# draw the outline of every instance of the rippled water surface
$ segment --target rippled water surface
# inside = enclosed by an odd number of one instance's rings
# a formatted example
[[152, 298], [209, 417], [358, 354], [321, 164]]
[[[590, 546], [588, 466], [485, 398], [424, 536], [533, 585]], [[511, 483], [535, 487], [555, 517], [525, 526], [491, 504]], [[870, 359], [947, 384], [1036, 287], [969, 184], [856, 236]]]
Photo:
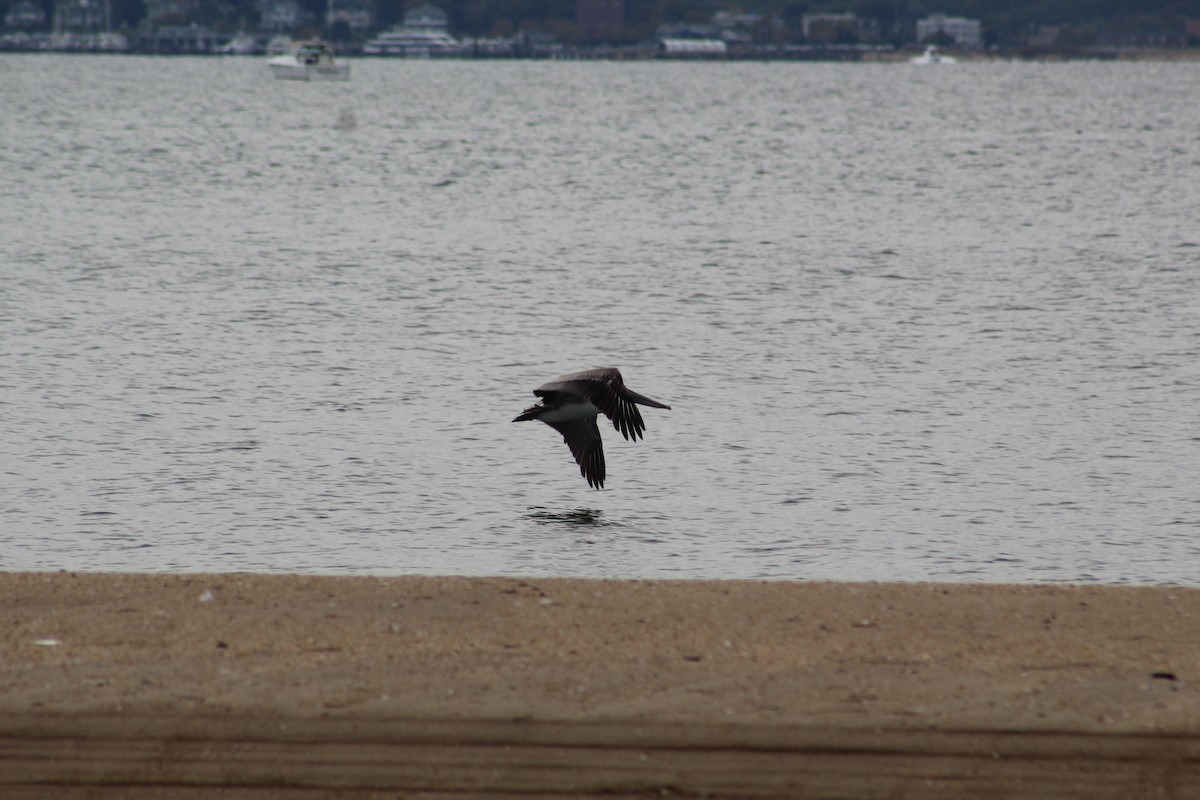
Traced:
[[[745, 578], [1200, 583], [1200, 64], [988, 64], [929, 70], [903, 65], [454, 62], [357, 61], [349, 85], [276, 83], [260, 60], [0, 55], [0, 569], [209, 570]], [[589, 490], [555, 431], [539, 423], [510, 424], [538, 384], [565, 371], [619, 365], [631, 387], [674, 407], [646, 412], [646, 441], [629, 445], [607, 426], [608, 489]]]

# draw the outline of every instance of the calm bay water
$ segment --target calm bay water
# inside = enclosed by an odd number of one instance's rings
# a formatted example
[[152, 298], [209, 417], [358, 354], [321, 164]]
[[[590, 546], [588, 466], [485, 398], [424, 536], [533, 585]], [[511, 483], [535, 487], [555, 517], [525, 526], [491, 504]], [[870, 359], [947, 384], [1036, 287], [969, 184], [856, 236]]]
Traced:
[[[349, 85], [274, 82], [261, 60], [1, 55], [0, 69], [0, 569], [197, 570], [742, 578], [1200, 583], [1200, 64], [965, 64], [935, 70], [907, 65], [451, 62], [358, 61]], [[511, 424], [538, 384], [565, 371], [619, 365], [632, 387], [675, 408], [646, 411], [647, 439], [632, 446], [606, 427], [607, 490], [589, 490], [555, 431], [538, 423]]]

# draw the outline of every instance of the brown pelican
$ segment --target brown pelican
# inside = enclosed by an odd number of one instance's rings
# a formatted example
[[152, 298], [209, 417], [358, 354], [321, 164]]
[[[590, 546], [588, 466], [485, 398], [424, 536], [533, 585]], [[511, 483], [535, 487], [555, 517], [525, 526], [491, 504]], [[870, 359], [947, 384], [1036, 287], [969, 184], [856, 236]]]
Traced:
[[670, 410], [669, 406], [627, 389], [618, 368], [597, 368], [563, 375], [535, 389], [533, 393], [541, 399], [540, 403], [525, 410], [512, 421], [540, 420], [557, 430], [563, 437], [589, 485], [602, 489], [606, 473], [602, 442], [597, 424], [597, 414], [604, 413], [627, 440], [642, 437], [645, 425], [636, 404]]

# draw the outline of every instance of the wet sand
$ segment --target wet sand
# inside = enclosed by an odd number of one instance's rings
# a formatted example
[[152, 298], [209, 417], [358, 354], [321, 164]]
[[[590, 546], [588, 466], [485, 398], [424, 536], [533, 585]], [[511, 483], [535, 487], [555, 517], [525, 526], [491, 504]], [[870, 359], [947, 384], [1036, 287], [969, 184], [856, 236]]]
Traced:
[[0, 797], [227, 798], [523, 797], [1120, 798], [1200, 798], [1200, 589], [967, 585], [312, 577], [298, 576], [0, 573]]

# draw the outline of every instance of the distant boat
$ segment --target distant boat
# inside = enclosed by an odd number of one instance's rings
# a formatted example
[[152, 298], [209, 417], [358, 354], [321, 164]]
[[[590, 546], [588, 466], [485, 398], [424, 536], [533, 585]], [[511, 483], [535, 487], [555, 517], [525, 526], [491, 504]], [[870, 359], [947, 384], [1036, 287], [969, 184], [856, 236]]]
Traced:
[[719, 39], [681, 38], [669, 38], [661, 38], [658, 43], [658, 51], [660, 56], [667, 57], [690, 57], [703, 58], [723, 57], [728, 54], [728, 47], [726, 41]]
[[921, 65], [942, 64], [956, 64], [955, 58], [941, 54], [936, 46], [930, 44], [921, 56], [913, 57], [909, 63]]
[[324, 42], [312, 40], [297, 43], [290, 53], [270, 58], [268, 64], [277, 79], [312, 81], [347, 81], [350, 77], [350, 65], [335, 63], [332, 49]]
[[363, 54], [368, 55], [394, 56], [423, 58], [443, 56], [458, 56], [464, 53], [464, 45], [444, 31], [402, 26], [380, 34], [366, 42], [363, 47]]
[[270, 58], [290, 53], [294, 50], [295, 46], [291, 38], [284, 35], [276, 35], [268, 43], [266, 49], [266, 55]]
[[216, 49], [215, 53], [227, 55], [247, 55], [255, 53], [258, 49], [257, 43], [254, 37], [242, 32], [240, 32], [229, 41]]

